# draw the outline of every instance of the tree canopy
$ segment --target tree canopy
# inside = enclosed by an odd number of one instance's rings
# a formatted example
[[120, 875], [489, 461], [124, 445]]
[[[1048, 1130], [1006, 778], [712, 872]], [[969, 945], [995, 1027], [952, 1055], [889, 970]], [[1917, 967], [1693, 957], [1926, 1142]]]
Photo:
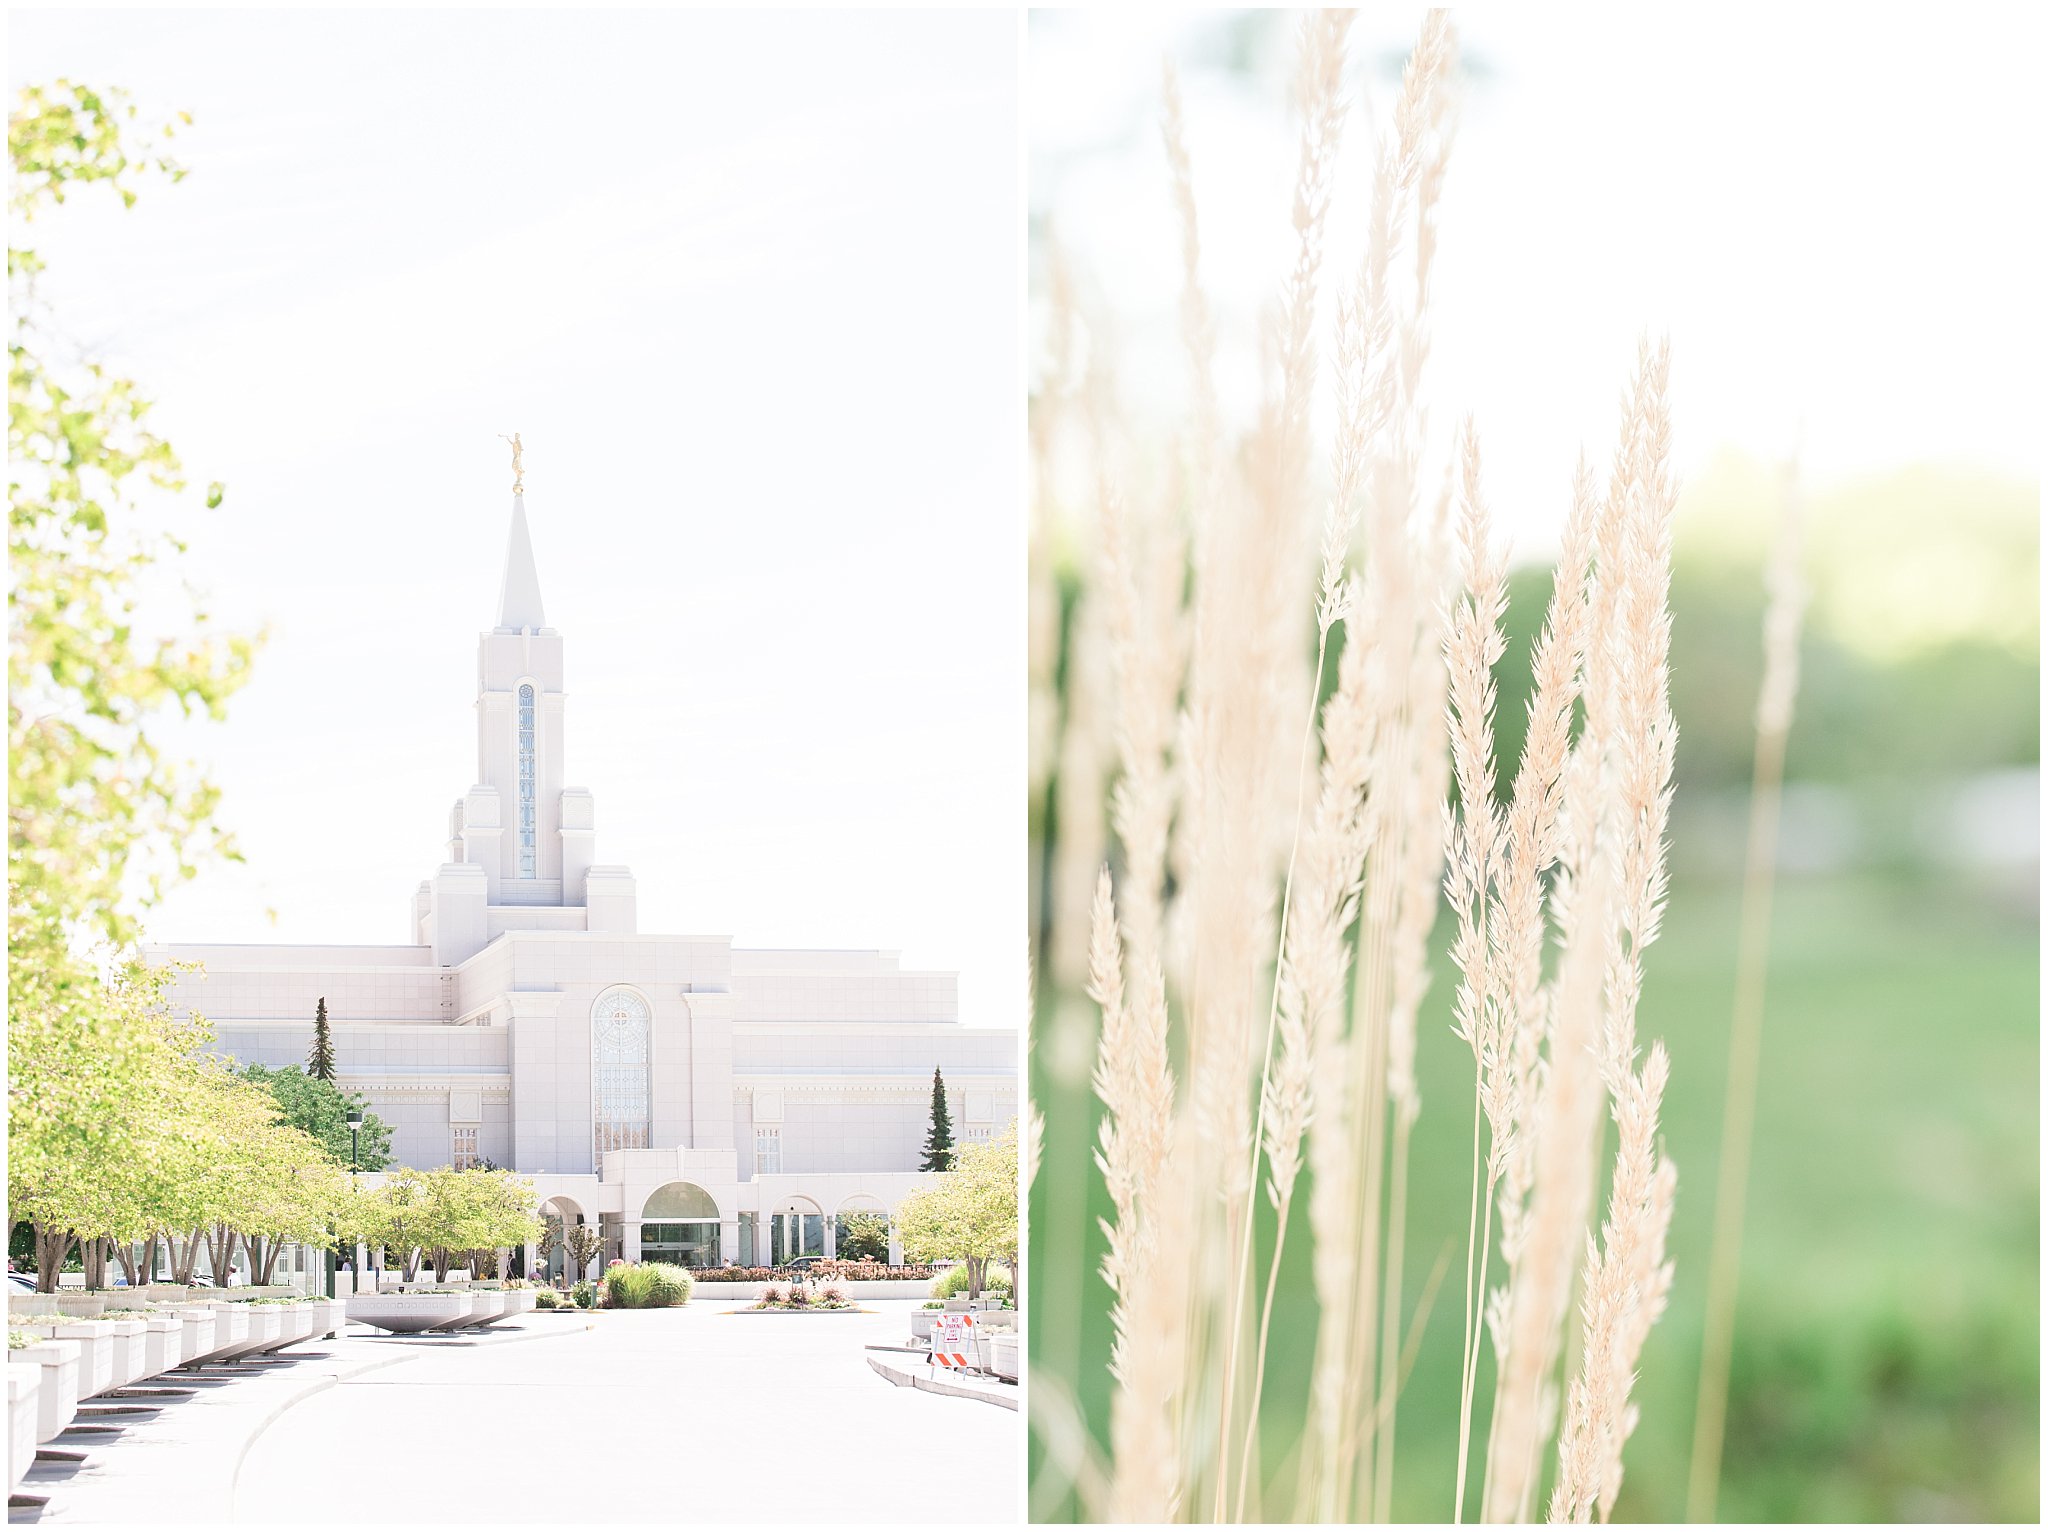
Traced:
[[[191, 877], [203, 856], [233, 852], [214, 822], [217, 792], [201, 773], [166, 754], [158, 725], [171, 715], [219, 715], [248, 674], [252, 641], [215, 631], [194, 598], [177, 610], [171, 565], [184, 550], [164, 514], [184, 502], [184, 473], [172, 446], [148, 428], [149, 401], [137, 387], [67, 342], [35, 289], [45, 265], [32, 249], [10, 244], [9, 979], [9, 1186], [48, 1200], [62, 1183], [81, 1196], [96, 1185], [111, 1209], [124, 1178], [156, 1176], [151, 1157], [163, 1148], [164, 1101], [190, 1084], [166, 1063], [192, 1040], [157, 1019], [162, 989], [124, 956], [137, 935], [137, 919], [171, 878]], [[121, 95], [64, 82], [22, 91], [9, 118], [10, 209], [24, 230], [81, 187], [103, 187], [131, 205], [143, 178], [183, 176]]]
[[293, 1065], [271, 1068], [252, 1063], [243, 1069], [242, 1076], [265, 1087], [278, 1102], [286, 1121], [320, 1143], [330, 1156], [343, 1167], [351, 1166], [351, 1136], [346, 1117], [351, 1107], [363, 1112], [356, 1168], [368, 1172], [380, 1171], [390, 1164], [391, 1127], [368, 1111], [365, 1097], [344, 1091], [330, 1081], [319, 1079]]
[[961, 1259], [970, 1264], [970, 1290], [979, 1292], [981, 1270], [988, 1260], [1014, 1261], [1019, 1244], [1018, 1183], [1018, 1141], [1014, 1119], [998, 1139], [962, 1144], [956, 1152], [954, 1169], [931, 1185], [912, 1193], [899, 1207], [896, 1216], [899, 1241], [907, 1259], [922, 1261]]

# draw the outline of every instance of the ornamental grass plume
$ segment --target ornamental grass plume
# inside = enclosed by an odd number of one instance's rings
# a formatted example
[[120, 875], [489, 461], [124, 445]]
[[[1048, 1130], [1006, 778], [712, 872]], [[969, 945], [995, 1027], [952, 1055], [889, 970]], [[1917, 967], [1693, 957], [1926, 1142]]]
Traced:
[[[1057, 747], [1112, 767], [1113, 784], [1055, 773], [1056, 816], [1093, 838], [1107, 797], [1110, 856], [1096, 864], [1084, 928], [1060, 936], [1101, 1019], [1093, 1070], [1112, 1332], [1107, 1454], [1094, 1457], [1064, 1390], [1033, 1406], [1049, 1455], [1093, 1516], [1130, 1521], [1391, 1519], [1400, 1392], [1435, 1285], [1411, 1308], [1402, 1289], [1419, 1015], [1432, 979], [1431, 933], [1446, 898], [1452, 915], [1453, 1029], [1473, 1053], [1473, 1182], [1468, 1200], [1458, 1484], [1442, 1487], [1442, 1514], [1463, 1518], [1472, 1457], [1487, 1520], [1526, 1520], [1543, 1506], [1562, 1520], [1611, 1514], [1630, 1428], [1633, 1371], [1674, 1276], [1664, 1250], [1676, 1177], [1657, 1140], [1668, 1056], [1636, 1045], [1644, 950], [1658, 934], [1675, 731], [1667, 696], [1671, 494], [1665, 349], [1643, 347], [1606, 484], [1583, 462], [1575, 478], [1548, 610], [1532, 651], [1527, 730], [1504, 795], [1497, 791], [1495, 668], [1504, 657], [1507, 561], [1490, 525], [1478, 427], [1467, 420], [1446, 454], [1425, 407], [1436, 217], [1449, 151], [1458, 39], [1446, 12], [1430, 11], [1371, 151], [1364, 250], [1326, 303], [1327, 236], [1349, 116], [1348, 14], [1314, 13], [1300, 27], [1290, 264], [1272, 303], [1265, 392], [1242, 443], [1227, 442], [1218, 401], [1215, 314], [1202, 289], [1195, 161], [1169, 66], [1162, 129], [1179, 241], [1180, 333], [1191, 374], [1188, 415], [1155, 491], [1119, 421], [1089, 411], [1088, 547], [1058, 651], [1039, 668], [1088, 685], [1093, 741]], [[1286, 1255], [1306, 1241], [1317, 1314], [1305, 1375], [1269, 1371]], [[1319, 454], [1312, 427], [1327, 309], [1334, 433]], [[1278, 1389], [1297, 1391], [1299, 1435], [1271, 1441]], [[1620, 1129], [1611, 1175], [1602, 1176], [1602, 1105]], [[1034, 461], [1048, 482], [1052, 433], [1034, 420]], [[1078, 899], [1072, 872], [1048, 902], [1057, 923]], [[1055, 326], [1080, 324], [1065, 267]], [[1497, 1380], [1489, 1405], [1478, 1389], [1489, 1344]], [[1584, 1321], [1567, 1344], [1575, 1293]]]
[[1762, 682], [1756, 716], [1756, 739], [1733, 1015], [1699, 1384], [1686, 1516], [1691, 1523], [1713, 1521], [1722, 1454], [1739, 1276], [1743, 1221], [1760, 1061], [1767, 953], [1786, 747], [1798, 685], [1799, 645], [1805, 598], [1802, 562], [1802, 512], [1792, 465], [1788, 464], [1779, 532], [1766, 573]]

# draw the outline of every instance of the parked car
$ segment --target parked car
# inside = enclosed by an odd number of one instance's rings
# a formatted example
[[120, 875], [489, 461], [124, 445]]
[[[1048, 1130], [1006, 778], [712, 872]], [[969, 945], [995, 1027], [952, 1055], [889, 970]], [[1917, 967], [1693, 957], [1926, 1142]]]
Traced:
[[796, 1271], [805, 1271], [827, 1259], [821, 1255], [803, 1255], [791, 1259], [785, 1263], [785, 1269]]
[[6, 1275], [10, 1289], [21, 1292], [32, 1293], [37, 1291], [37, 1283], [34, 1275], [9, 1270]]

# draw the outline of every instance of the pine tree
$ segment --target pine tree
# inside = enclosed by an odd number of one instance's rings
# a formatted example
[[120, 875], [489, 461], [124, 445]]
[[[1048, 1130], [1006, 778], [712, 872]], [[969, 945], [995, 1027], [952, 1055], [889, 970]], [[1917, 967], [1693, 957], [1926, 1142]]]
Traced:
[[335, 1076], [335, 1055], [324, 995], [319, 999], [316, 1010], [314, 1039], [308, 1061], [307, 1073], [315, 1079], [331, 1083]]
[[933, 1079], [930, 1128], [924, 1146], [924, 1157], [920, 1169], [926, 1171], [947, 1171], [952, 1167], [954, 1139], [943, 1079], [939, 1068], [935, 1067]]

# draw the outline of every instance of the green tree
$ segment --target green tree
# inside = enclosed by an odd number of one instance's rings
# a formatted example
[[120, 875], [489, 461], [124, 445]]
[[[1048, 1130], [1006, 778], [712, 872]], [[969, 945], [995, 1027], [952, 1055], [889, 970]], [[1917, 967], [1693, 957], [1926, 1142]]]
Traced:
[[251, 1063], [241, 1071], [243, 1077], [266, 1088], [276, 1100], [285, 1120], [320, 1143], [343, 1169], [351, 1166], [351, 1135], [346, 1118], [351, 1108], [364, 1112], [355, 1167], [366, 1172], [381, 1171], [391, 1163], [391, 1127], [367, 1111], [365, 1099], [360, 1094], [345, 1092], [329, 1080], [319, 1079], [295, 1066], [269, 1067]]
[[952, 1168], [954, 1140], [944, 1082], [939, 1068], [935, 1067], [933, 1080], [929, 1130], [923, 1149], [923, 1159], [919, 1169], [926, 1171], [943, 1171]]
[[920, 1261], [960, 1259], [967, 1263], [970, 1296], [979, 1296], [988, 1261], [1006, 1261], [1015, 1272], [1019, 1241], [1017, 1132], [1014, 1119], [999, 1139], [964, 1144], [957, 1153], [954, 1172], [906, 1197], [896, 1215], [899, 1239], [907, 1258]]
[[314, 1079], [329, 1083], [334, 1081], [336, 1069], [335, 1050], [324, 995], [317, 1002], [314, 1026], [314, 1036], [305, 1072]]
[[871, 1211], [854, 1211], [840, 1215], [836, 1246], [838, 1258], [846, 1260], [868, 1260], [886, 1262], [889, 1249], [889, 1220], [885, 1214]]
[[[118, 953], [136, 938], [136, 917], [173, 877], [190, 877], [203, 855], [233, 851], [213, 821], [218, 793], [203, 776], [159, 748], [157, 724], [170, 714], [222, 716], [227, 699], [246, 679], [253, 643], [215, 632], [196, 606], [179, 612], [165, 570], [184, 548], [160, 515], [186, 487], [177, 455], [146, 426], [150, 403], [135, 386], [63, 341], [35, 287], [45, 265], [33, 250], [10, 244], [9, 625], [9, 1188], [29, 1190], [143, 1160], [162, 1139], [147, 1102], [166, 1059], [138, 987], [120, 988]], [[22, 91], [9, 118], [13, 226], [26, 229], [78, 187], [98, 184], [132, 205], [143, 177], [185, 173], [144, 135], [134, 107], [117, 94], [63, 82]]]

